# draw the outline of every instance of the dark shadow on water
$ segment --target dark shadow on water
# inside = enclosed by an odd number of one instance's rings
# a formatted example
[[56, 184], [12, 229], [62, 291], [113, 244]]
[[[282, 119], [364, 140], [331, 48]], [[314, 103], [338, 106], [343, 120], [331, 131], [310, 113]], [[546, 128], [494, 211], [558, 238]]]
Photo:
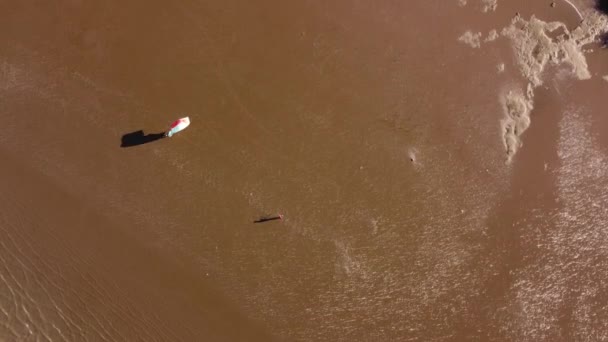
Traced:
[[143, 130], [133, 132], [129, 133], [122, 136], [121, 143], [121, 147], [125, 148], [126, 147], [131, 147], [140, 145], [148, 143], [164, 138], [164, 132], [158, 133], [153, 133], [145, 135]]
[[597, 0], [596, 3], [596, 8], [600, 11], [605, 14], [608, 14], [608, 0]]
[[284, 219], [283, 218], [283, 215], [279, 214], [278, 216], [263, 216], [259, 218], [260, 219], [254, 221], [254, 223], [261, 223], [269, 221], [280, 220]]

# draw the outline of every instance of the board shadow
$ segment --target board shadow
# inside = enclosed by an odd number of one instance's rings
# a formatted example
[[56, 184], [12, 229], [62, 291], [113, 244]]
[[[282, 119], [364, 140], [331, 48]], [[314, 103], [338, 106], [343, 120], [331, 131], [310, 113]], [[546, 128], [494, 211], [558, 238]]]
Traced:
[[144, 134], [143, 130], [139, 130], [129, 133], [125, 134], [122, 136], [120, 148], [121, 147], [123, 148], [136, 146], [145, 144], [161, 139], [165, 138], [165, 132], [157, 133]]

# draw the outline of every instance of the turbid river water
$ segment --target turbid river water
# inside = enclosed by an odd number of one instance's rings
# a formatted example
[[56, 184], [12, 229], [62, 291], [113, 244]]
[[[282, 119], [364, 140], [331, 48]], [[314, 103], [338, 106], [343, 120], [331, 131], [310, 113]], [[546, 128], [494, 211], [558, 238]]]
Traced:
[[[608, 340], [608, 195], [608, 121], [604, 103], [608, 88], [608, 51], [600, 42], [608, 28], [606, 16], [590, 1], [572, 0], [572, 4], [539, 0], [281, 1], [212, 0], [103, 2], [72, 1], [46, 2], [25, 0], [0, 3], [0, 233], [0, 339], [7, 341], [595, 341]], [[151, 139], [182, 116], [190, 116], [191, 126], [170, 138]], [[284, 219], [254, 224], [262, 216], [280, 214]], [[120, 147], [126, 137], [134, 138], [140, 145]]]

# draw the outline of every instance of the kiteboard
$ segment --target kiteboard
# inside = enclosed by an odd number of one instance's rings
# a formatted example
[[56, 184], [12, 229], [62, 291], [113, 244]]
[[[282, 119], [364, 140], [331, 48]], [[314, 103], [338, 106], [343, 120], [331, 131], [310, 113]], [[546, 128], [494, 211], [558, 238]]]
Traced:
[[189, 117], [185, 117], [178, 120], [177, 120], [171, 124], [170, 129], [170, 130], [165, 133], [166, 138], [167, 137], [172, 137], [174, 134], [179, 132], [189, 126], [190, 122]]

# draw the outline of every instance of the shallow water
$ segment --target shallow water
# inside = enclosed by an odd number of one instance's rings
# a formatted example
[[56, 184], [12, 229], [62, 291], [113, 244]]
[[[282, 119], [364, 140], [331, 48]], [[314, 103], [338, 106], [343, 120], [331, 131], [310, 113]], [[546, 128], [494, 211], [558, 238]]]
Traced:
[[[545, 21], [561, 20], [572, 31], [577, 24], [576, 14], [562, 3], [551, 9], [544, 1], [499, 1], [496, 11], [483, 12], [482, 1], [446, 1], [322, 4], [307, 2], [290, 4], [269, 0], [253, 4], [236, 0], [225, 2], [90, 4], [74, 1], [51, 5], [30, 2], [1, 5], [4, 19], [0, 25], [0, 114], [5, 124], [0, 139], [0, 153], [5, 161], [0, 176], [3, 240], [0, 251], [3, 264], [0, 306], [6, 319], [0, 331], [5, 340], [321, 340], [522, 340], [539, 341], [602, 340], [606, 330], [604, 254], [606, 134], [599, 93], [606, 90], [605, 49], [586, 54], [592, 80], [575, 80], [566, 64], [546, 69], [542, 85], [534, 89], [529, 126], [519, 138], [522, 144], [509, 163], [503, 141], [504, 99], [510, 90], [526, 94], [527, 78], [520, 73], [513, 42], [500, 33], [518, 11], [526, 21], [533, 14]], [[173, 120], [188, 115], [193, 124], [176, 136], [121, 148], [124, 134], [141, 131], [143, 135], [161, 133]], [[466, 31], [481, 32], [479, 49], [458, 40]], [[258, 217], [280, 213], [284, 220], [253, 224]], [[493, 28], [500, 34], [495, 41], [484, 41]]]

